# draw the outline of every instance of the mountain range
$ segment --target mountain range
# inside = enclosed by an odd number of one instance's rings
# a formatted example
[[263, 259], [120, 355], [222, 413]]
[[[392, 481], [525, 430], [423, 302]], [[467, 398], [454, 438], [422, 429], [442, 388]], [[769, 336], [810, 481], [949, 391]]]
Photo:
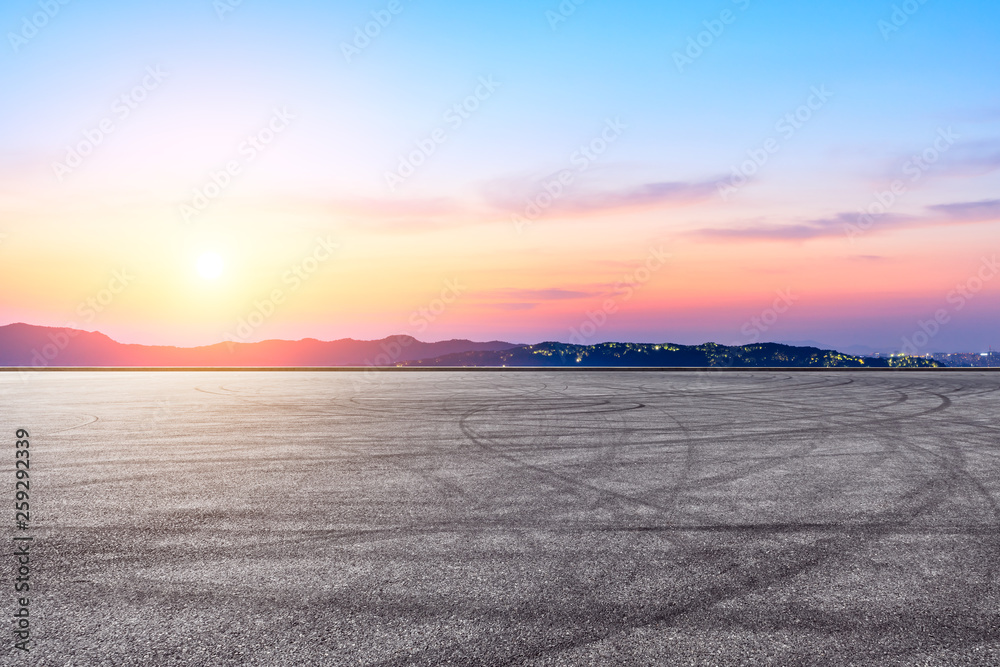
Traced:
[[348, 339], [325, 341], [306, 339], [296, 341], [270, 340], [253, 343], [228, 342], [196, 347], [151, 346], [119, 343], [102, 333], [17, 323], [0, 327], [0, 367], [353, 367], [376, 366], [432, 367], [861, 367], [936, 367], [944, 364], [923, 358], [897, 357], [889, 359], [863, 358], [817, 347], [764, 343], [742, 346], [725, 346], [711, 343], [695, 346], [667, 344], [607, 343], [586, 346], [552, 342], [533, 345], [521, 345], [499, 341], [481, 342], [454, 340], [426, 343], [404, 334], [371, 341]]
[[403, 362], [464, 352], [497, 351], [515, 348], [514, 344], [496, 341], [482, 343], [464, 340], [425, 343], [408, 336], [391, 336], [381, 340], [367, 341], [348, 339], [329, 341], [306, 339], [296, 341], [270, 340], [253, 343], [227, 342], [198, 347], [152, 346], [120, 343], [99, 332], [88, 332], [75, 329], [44, 327], [19, 323], [0, 327], [0, 366], [41, 367], [111, 366], [116, 367], [319, 367], [342, 366], [392, 366]]

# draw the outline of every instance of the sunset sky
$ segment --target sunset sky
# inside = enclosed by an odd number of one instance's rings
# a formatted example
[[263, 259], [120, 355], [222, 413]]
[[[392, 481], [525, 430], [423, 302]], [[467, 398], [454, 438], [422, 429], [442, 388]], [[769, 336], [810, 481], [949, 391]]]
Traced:
[[0, 11], [0, 286], [0, 324], [18, 322], [101, 331], [123, 342], [195, 345], [225, 340], [376, 338], [405, 332], [423, 340], [567, 341], [588, 322], [586, 341], [751, 343], [760, 339], [896, 350], [923, 328], [934, 330], [918, 351], [982, 351], [1000, 340], [1000, 3], [968, 0], [794, 2], [790, 0], [683, 2], [378, 0], [369, 2], [190, 0], [157, 3], [7, 0]]

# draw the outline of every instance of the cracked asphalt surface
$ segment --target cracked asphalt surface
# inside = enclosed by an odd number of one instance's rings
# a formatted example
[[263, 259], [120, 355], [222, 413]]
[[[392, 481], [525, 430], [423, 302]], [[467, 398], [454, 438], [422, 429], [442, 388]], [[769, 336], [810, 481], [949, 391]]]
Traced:
[[[540, 665], [621, 664], [700, 665], [1000, 665], [1000, 506], [1000, 374], [936, 372], [463, 372], [362, 373], [337, 372], [90, 372], [0, 373], [0, 421], [9, 443], [3, 488], [13, 497], [14, 430], [31, 432], [32, 646], [30, 657], [4, 647], [0, 663], [12, 665]], [[0, 578], [7, 617], [14, 607], [11, 557]]]

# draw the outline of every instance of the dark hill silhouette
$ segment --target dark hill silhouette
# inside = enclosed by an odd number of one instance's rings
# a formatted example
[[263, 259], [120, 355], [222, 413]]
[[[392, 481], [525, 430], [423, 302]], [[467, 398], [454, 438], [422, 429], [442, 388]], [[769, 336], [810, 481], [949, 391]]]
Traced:
[[454, 367], [540, 366], [545, 367], [860, 367], [936, 367], [944, 365], [924, 358], [898, 357], [890, 359], [862, 358], [813, 347], [797, 347], [773, 343], [764, 343], [741, 346], [725, 346], [711, 343], [695, 346], [659, 344], [607, 343], [585, 346], [549, 342], [540, 344], [516, 347], [500, 351], [471, 351], [434, 358], [407, 362], [405, 366]]
[[118, 343], [102, 333], [63, 328], [43, 327], [19, 323], [0, 327], [0, 366], [41, 367], [57, 366], [184, 367], [254, 366], [261, 367], [300, 366], [305, 367], [391, 365], [413, 360], [471, 351], [494, 351], [514, 348], [514, 344], [496, 341], [482, 343], [465, 340], [454, 340], [426, 343], [409, 336], [392, 336], [381, 340], [363, 341], [348, 339], [329, 341], [306, 339], [295, 341], [271, 340], [254, 343], [223, 343], [207, 346], [189, 348], [166, 346], [152, 346]]
[[607, 343], [583, 346], [552, 342], [535, 345], [518, 345], [497, 341], [483, 343], [464, 340], [425, 343], [408, 336], [392, 336], [376, 341], [303, 339], [298, 341], [271, 340], [254, 343], [224, 343], [192, 348], [122, 344], [101, 333], [64, 328], [41, 327], [20, 323], [0, 327], [0, 367], [303, 367], [378, 366], [437, 367], [874, 367], [932, 367], [944, 364], [921, 358], [863, 358], [818, 348], [766, 343], [732, 347], [709, 343], [697, 346], [662, 344]]

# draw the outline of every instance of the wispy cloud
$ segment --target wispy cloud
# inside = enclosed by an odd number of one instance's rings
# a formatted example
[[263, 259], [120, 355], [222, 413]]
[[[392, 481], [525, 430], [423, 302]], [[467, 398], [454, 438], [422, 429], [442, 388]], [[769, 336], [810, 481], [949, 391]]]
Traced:
[[[538, 180], [520, 179], [495, 180], [481, 190], [478, 197], [399, 197], [385, 198], [336, 196], [325, 199], [303, 199], [294, 204], [282, 203], [282, 209], [295, 208], [306, 214], [335, 217], [341, 226], [379, 233], [420, 233], [500, 223], [509, 224], [510, 216], [523, 210], [526, 204], [546, 192], [544, 184], [558, 178], [557, 174]], [[602, 190], [583, 183], [564, 188], [555, 198], [550, 196], [551, 205], [545, 207], [544, 216], [554, 218], [613, 212], [619, 210], [656, 206], [685, 205], [710, 199], [715, 193], [716, 180], [699, 182], [662, 181]], [[275, 205], [271, 202], [261, 200], [256, 202], [256, 207]]]
[[327, 205], [334, 211], [340, 214], [358, 215], [367, 218], [383, 219], [443, 217], [452, 216], [466, 212], [466, 207], [453, 198], [370, 198], [357, 197], [330, 200]]
[[536, 303], [515, 302], [513, 303], [506, 303], [492, 304], [492, 307], [496, 309], [510, 311], [520, 311], [531, 310], [535, 308], [540, 304]]
[[551, 287], [538, 289], [503, 288], [488, 290], [484, 290], [469, 294], [468, 298], [477, 302], [480, 307], [487, 309], [507, 311], [520, 311], [533, 310], [544, 304], [559, 301], [566, 301], [590, 298], [596, 296], [600, 293], [580, 290]]
[[[858, 212], [840, 212], [829, 218], [815, 219], [788, 225], [757, 225], [734, 228], [707, 228], [691, 232], [694, 236], [706, 239], [725, 240], [801, 241], [823, 238], [844, 236], [845, 230], [858, 223]], [[986, 200], [975, 202], [962, 202], [927, 206], [922, 215], [909, 215], [888, 213], [873, 217], [872, 232], [884, 232], [911, 228], [994, 222], [1000, 220], [1000, 200]]]
[[[945, 150], [940, 150], [932, 145], [925, 150], [915, 150], [898, 153], [885, 164], [878, 181], [891, 180], [902, 177], [911, 184], [919, 183], [925, 185], [940, 179], [973, 178], [990, 173], [1000, 168], [1000, 139], [989, 138], [972, 141], [958, 141]], [[914, 178], [919, 170], [919, 179]]]
[[499, 179], [488, 184], [483, 190], [483, 196], [486, 204], [502, 214], [519, 214], [534, 204], [544, 210], [545, 217], [553, 219], [570, 215], [583, 215], [629, 209], [662, 206], [680, 206], [710, 199], [715, 193], [718, 179], [699, 181], [656, 181], [611, 188], [601, 188], [592, 183], [573, 182], [568, 185], [559, 184], [560, 172], [538, 179]]
[[620, 209], [670, 204], [687, 204], [708, 199], [716, 192], [716, 181], [707, 182], [655, 182], [624, 189], [568, 198], [565, 205], [566, 210], [577, 212], [605, 211], [611, 209]]
[[593, 297], [597, 293], [557, 288], [531, 289], [515, 289], [506, 288], [479, 292], [474, 295], [482, 299], [536, 301], [570, 300]]
[[1000, 199], [994, 199], [975, 202], [969, 202], [935, 205], [928, 207], [929, 211], [941, 214], [945, 218], [951, 221], [972, 222], [988, 222], [1000, 220]]
[[1000, 168], [1000, 139], [989, 139], [972, 142], [966, 142], [957, 144], [947, 153], [943, 155], [939, 165], [935, 165], [934, 172], [946, 177], [974, 177], [993, 172]]

